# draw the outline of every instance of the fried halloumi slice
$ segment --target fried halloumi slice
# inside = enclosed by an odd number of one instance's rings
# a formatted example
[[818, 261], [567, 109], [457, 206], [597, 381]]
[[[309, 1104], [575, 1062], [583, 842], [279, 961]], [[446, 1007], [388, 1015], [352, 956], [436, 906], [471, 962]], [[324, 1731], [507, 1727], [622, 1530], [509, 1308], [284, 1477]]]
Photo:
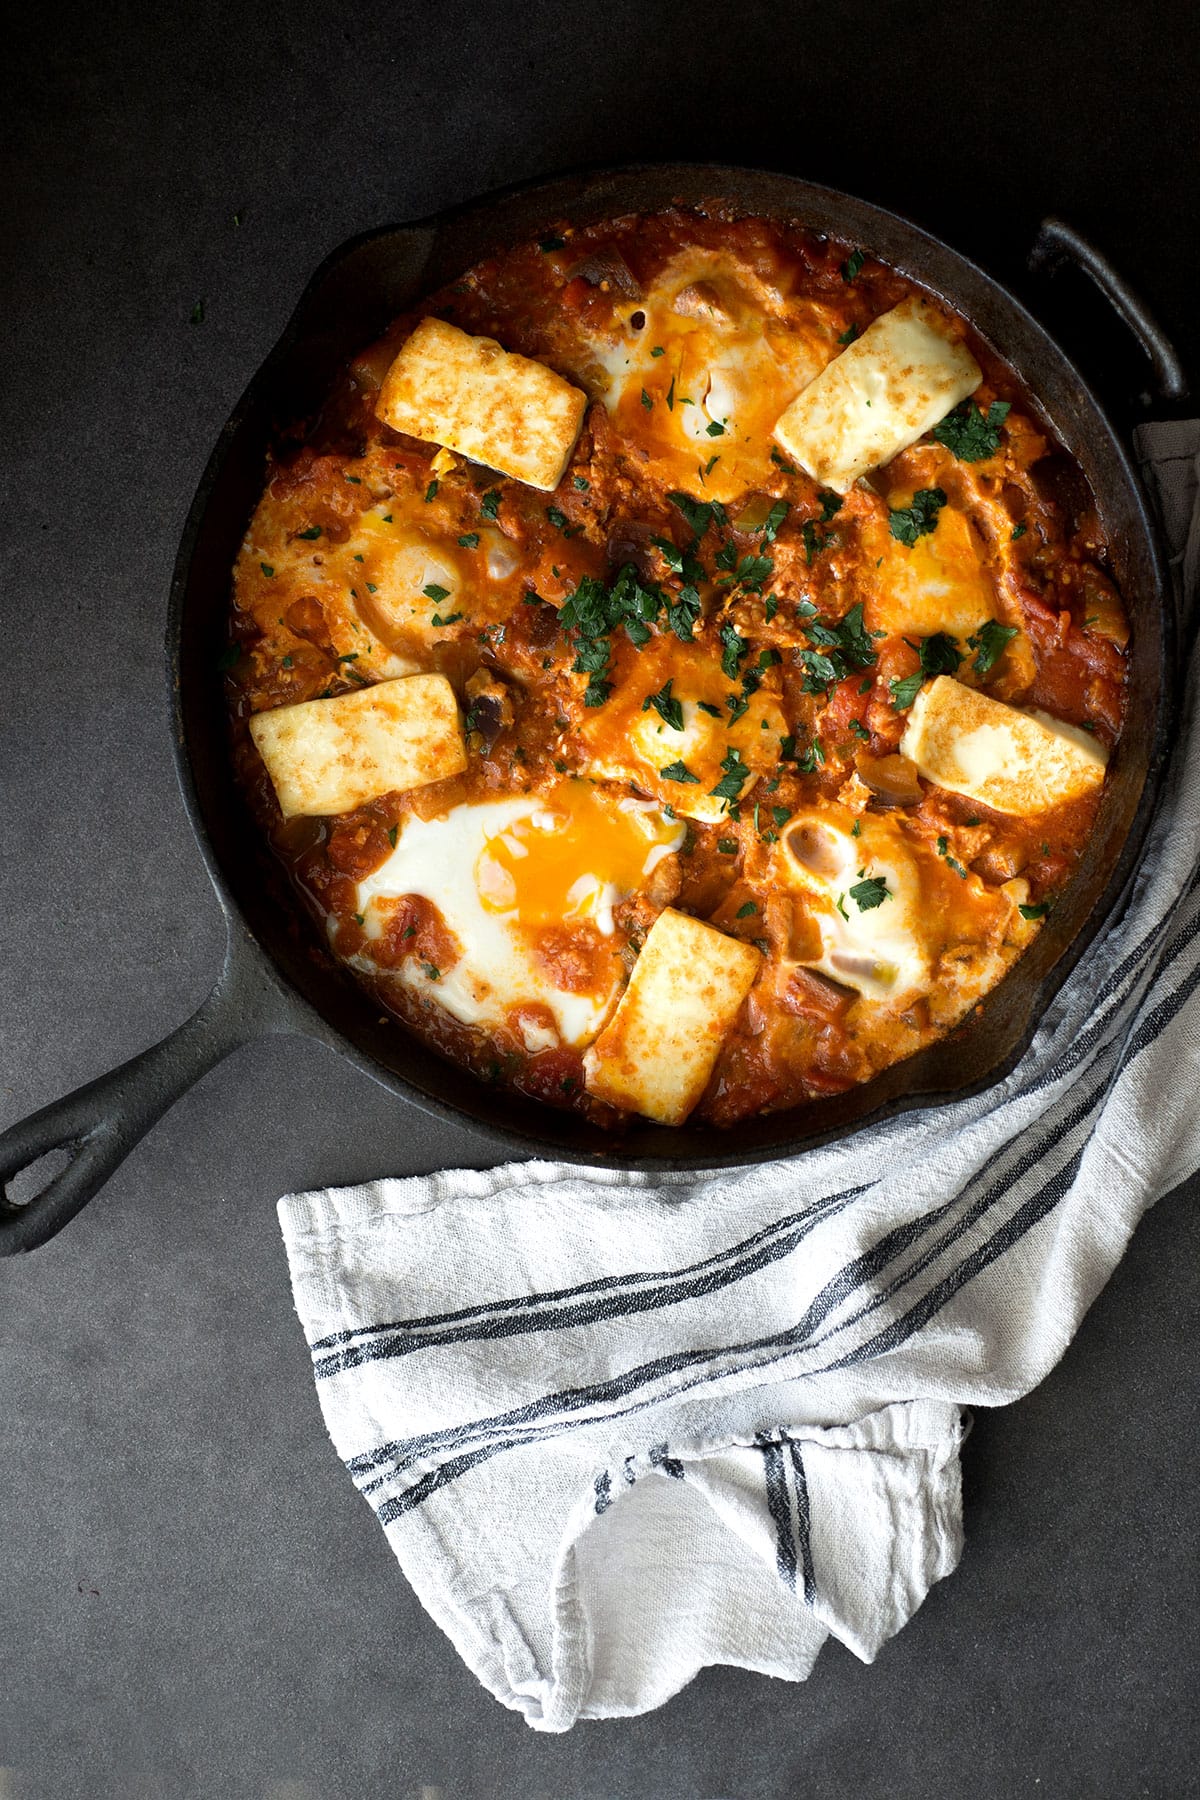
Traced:
[[256, 714], [250, 721], [250, 733], [271, 778], [283, 816], [330, 815], [350, 810], [384, 794], [417, 788], [463, 771], [467, 760], [457, 701], [449, 681], [442, 674], [417, 674], [384, 681], [351, 693], [284, 706]]
[[660, 914], [647, 936], [628, 985], [609, 1024], [584, 1055], [585, 1085], [594, 1096], [667, 1125], [682, 1124], [702, 1096], [722, 1045], [762, 963], [759, 950], [685, 914], [669, 908]]
[[392, 428], [437, 444], [543, 491], [553, 490], [560, 481], [577, 439], [588, 400], [583, 392], [539, 362], [508, 351], [492, 339], [469, 334], [441, 320], [429, 316], [420, 322], [396, 356], [385, 378], [376, 407], [377, 416]]
[[1019, 710], [942, 675], [921, 689], [909, 713], [899, 752], [913, 761], [925, 779], [977, 801], [1000, 813], [1032, 817], [1095, 790], [1104, 780], [1108, 751], [1092, 734], [1040, 712]]
[[775, 425], [774, 435], [779, 444], [820, 483], [844, 494], [858, 477], [891, 460], [925, 433], [979, 386], [983, 373], [967, 349], [948, 335], [937, 314], [921, 297], [910, 297], [880, 316], [794, 399]]

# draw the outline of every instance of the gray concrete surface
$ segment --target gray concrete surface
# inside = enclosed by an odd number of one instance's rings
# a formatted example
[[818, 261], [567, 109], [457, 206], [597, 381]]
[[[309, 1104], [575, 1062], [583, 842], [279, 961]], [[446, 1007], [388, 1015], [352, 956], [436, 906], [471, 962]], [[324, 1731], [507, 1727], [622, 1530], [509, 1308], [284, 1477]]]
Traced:
[[[544, 170], [643, 157], [710, 157], [790, 168], [897, 206], [1011, 277], [1040, 215], [1058, 210], [1097, 239], [1142, 289], [1197, 366], [1196, 253], [1191, 217], [1197, 15], [1184, 5], [1014, 5], [975, 17], [949, 6], [565, 4], [234, 8], [197, 0], [185, 9], [27, 8], [6, 28], [0, 132], [6, 231], [1, 259], [0, 662], [0, 1125], [154, 1041], [198, 1003], [217, 971], [221, 927], [170, 769], [161, 651], [165, 594], [178, 531], [212, 439], [319, 258], [348, 234]], [[325, 1438], [290, 1297], [272, 1203], [288, 1187], [488, 1160], [478, 1140], [415, 1114], [323, 1049], [284, 1039], [239, 1052], [175, 1108], [63, 1238], [0, 1274], [0, 1798], [8, 1800], [732, 1800], [1198, 1794], [1197, 1182], [1157, 1207], [1057, 1372], [1021, 1405], [979, 1418], [965, 1451], [967, 1548], [962, 1566], [870, 1670], [832, 1646], [802, 1689], [719, 1669], [650, 1718], [539, 1739], [480, 1690], [414, 1600]]]

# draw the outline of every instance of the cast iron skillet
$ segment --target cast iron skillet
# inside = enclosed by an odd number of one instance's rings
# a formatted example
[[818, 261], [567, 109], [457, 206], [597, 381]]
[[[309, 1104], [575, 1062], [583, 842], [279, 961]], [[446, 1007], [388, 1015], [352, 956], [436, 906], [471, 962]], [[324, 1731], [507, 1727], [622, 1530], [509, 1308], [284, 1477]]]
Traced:
[[[172, 583], [166, 643], [174, 703], [175, 755], [185, 805], [229, 928], [221, 979], [197, 1013], [161, 1043], [0, 1135], [0, 1252], [30, 1249], [53, 1235], [85, 1203], [174, 1099], [235, 1047], [262, 1034], [310, 1034], [341, 1052], [401, 1098], [449, 1120], [471, 1122], [500, 1151], [663, 1171], [767, 1160], [829, 1141], [906, 1110], [979, 1091], [1011, 1071], [1064, 978], [1115, 906], [1136, 864], [1155, 801], [1165, 753], [1173, 620], [1164, 567], [1148, 507], [1123, 442], [1072, 363], [1011, 292], [938, 240], [888, 211], [792, 177], [718, 166], [669, 165], [568, 176], [510, 189], [426, 220], [365, 234], [340, 247], [318, 268], [281, 340], [235, 407], [204, 472], [184, 530]], [[1132, 623], [1129, 720], [1094, 837], [1074, 879], [1033, 946], [962, 1029], [848, 1094], [746, 1122], [730, 1133], [700, 1124], [670, 1129], [636, 1121], [619, 1137], [506, 1091], [494, 1091], [435, 1054], [393, 1021], [323, 951], [254, 826], [231, 774], [219, 662], [225, 641], [231, 565], [260, 490], [266, 449], [278, 425], [310, 411], [343, 363], [401, 310], [500, 246], [530, 238], [563, 217], [580, 224], [676, 202], [724, 201], [743, 212], [788, 218], [866, 247], [961, 311], [1021, 377], [1092, 484], [1111, 545], [1112, 562]], [[1068, 257], [1085, 268], [1142, 342], [1160, 399], [1182, 399], [1187, 387], [1173, 349], [1111, 267], [1068, 227], [1047, 221], [1030, 260], [1045, 266]], [[35, 1197], [20, 1206], [7, 1196], [7, 1183], [51, 1150], [70, 1159]]]

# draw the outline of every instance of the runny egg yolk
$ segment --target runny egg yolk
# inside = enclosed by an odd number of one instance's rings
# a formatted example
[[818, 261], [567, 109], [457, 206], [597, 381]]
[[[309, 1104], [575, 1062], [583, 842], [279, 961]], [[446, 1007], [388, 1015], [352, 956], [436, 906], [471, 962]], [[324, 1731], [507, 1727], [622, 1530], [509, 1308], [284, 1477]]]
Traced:
[[528, 928], [574, 920], [591, 920], [605, 934], [613, 930], [612, 907], [615, 901], [640, 888], [662, 858], [679, 849], [687, 827], [665, 820], [658, 809], [629, 798], [605, 802], [584, 782], [570, 782], [557, 789], [538, 810], [518, 819], [486, 839], [475, 868], [476, 887], [485, 909], [497, 914], [513, 913]]

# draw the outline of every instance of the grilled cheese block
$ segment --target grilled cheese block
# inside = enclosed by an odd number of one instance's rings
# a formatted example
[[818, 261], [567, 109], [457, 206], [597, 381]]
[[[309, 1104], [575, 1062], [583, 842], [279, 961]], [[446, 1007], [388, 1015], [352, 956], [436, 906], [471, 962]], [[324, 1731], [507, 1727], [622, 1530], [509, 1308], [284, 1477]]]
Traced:
[[774, 426], [778, 443], [821, 484], [844, 494], [858, 477], [891, 460], [925, 433], [979, 386], [983, 373], [965, 346], [948, 336], [935, 310], [924, 300], [913, 296], [879, 317], [795, 398]]
[[443, 321], [429, 316], [420, 322], [395, 358], [383, 382], [376, 409], [378, 418], [394, 429], [444, 447], [543, 491], [553, 490], [561, 479], [577, 439], [587, 404], [587, 395], [541, 363], [507, 351], [491, 338], [473, 336]]
[[1107, 749], [1089, 733], [1037, 711], [1020, 711], [943, 675], [922, 687], [909, 713], [900, 749], [929, 781], [977, 801], [995, 811], [1018, 816], [1035, 816], [1092, 791], [1103, 783], [1107, 759]]
[[667, 1125], [681, 1125], [701, 1098], [722, 1045], [757, 974], [762, 958], [757, 949], [681, 912], [669, 908], [660, 914], [647, 936], [628, 985], [612, 1019], [584, 1057], [585, 1086], [595, 1097]]
[[386, 793], [417, 788], [462, 772], [467, 761], [457, 701], [449, 682], [442, 674], [417, 674], [377, 683], [356, 692], [279, 707], [256, 714], [250, 721], [250, 734], [272, 781], [283, 816], [330, 815], [353, 809]]

